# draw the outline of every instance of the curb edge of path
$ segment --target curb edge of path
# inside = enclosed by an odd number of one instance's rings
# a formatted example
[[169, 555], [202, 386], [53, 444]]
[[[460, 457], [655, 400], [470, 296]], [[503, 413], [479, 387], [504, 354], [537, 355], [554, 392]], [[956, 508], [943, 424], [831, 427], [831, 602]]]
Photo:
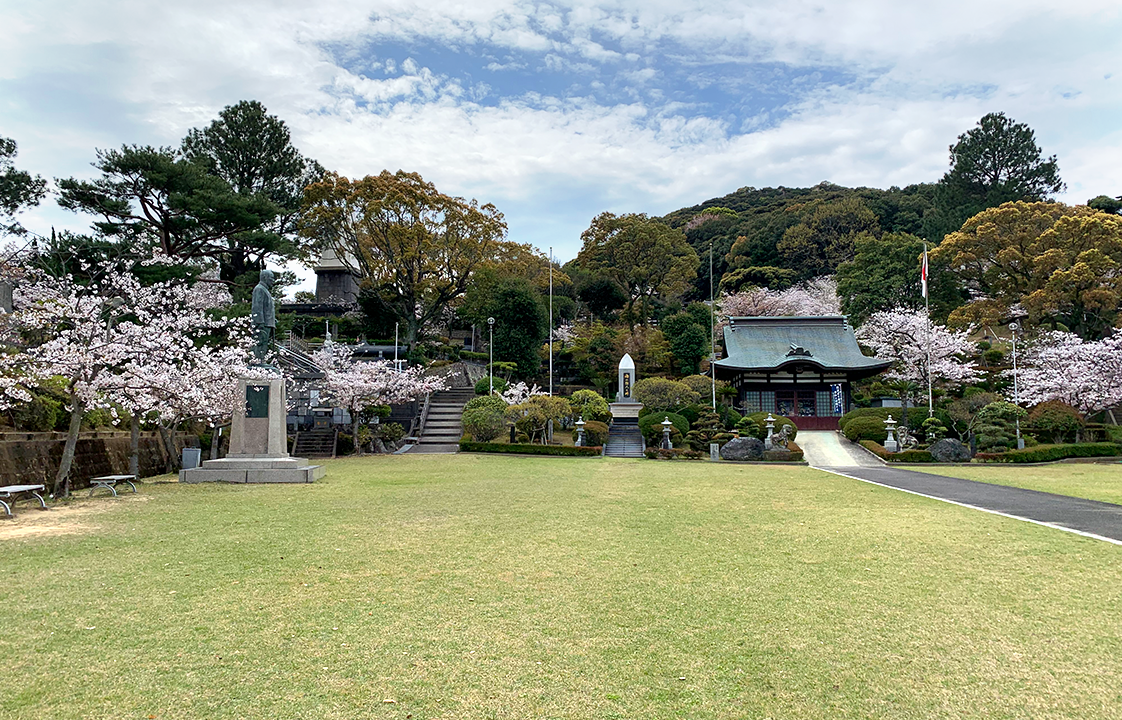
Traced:
[[1120, 546], [1122, 546], [1122, 540], [1115, 539], [1089, 532], [1072, 528], [1057, 524], [1011, 514], [911, 490], [881, 483], [847, 474], [831, 468], [811, 466], [815, 469], [849, 479], [855, 480], [873, 485], [971, 509], [1003, 517], [1026, 522], [1070, 533]]

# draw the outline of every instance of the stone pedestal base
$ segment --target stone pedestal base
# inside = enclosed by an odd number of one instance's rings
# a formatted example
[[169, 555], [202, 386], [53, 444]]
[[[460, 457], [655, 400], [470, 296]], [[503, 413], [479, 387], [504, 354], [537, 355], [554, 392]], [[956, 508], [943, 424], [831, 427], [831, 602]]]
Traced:
[[635, 401], [629, 402], [618, 402], [609, 404], [614, 421], [622, 421], [626, 424], [636, 424], [638, 421], [639, 413], [643, 407], [642, 403]]
[[201, 467], [180, 471], [179, 480], [185, 483], [216, 482], [239, 483], [310, 483], [324, 476], [325, 468], [320, 465], [310, 465], [306, 459], [287, 456], [279, 457], [230, 456], [222, 459], [205, 461]]

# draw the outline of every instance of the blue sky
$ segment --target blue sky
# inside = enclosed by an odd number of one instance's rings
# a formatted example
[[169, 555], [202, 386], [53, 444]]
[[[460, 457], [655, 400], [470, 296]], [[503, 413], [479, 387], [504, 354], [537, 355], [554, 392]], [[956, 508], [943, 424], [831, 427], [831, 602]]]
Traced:
[[[176, 144], [189, 128], [207, 124], [224, 105], [257, 98], [291, 126], [297, 147], [329, 168], [354, 177], [399, 168], [419, 172], [443, 191], [496, 204], [507, 217], [511, 239], [549, 247], [564, 261], [577, 254], [581, 230], [601, 211], [662, 213], [746, 186], [809, 185], [822, 181], [883, 187], [935, 180], [946, 170], [948, 145], [987, 112], [1001, 110], [1034, 128], [1045, 153], [1058, 155], [1068, 202], [1084, 202], [1094, 194], [1122, 195], [1122, 11], [1116, 2], [974, 2], [907, 3], [885, 0], [822, 3], [664, 0], [589, 2], [355, 0], [155, 3], [138, 0], [0, 0], [0, 133], [20, 143], [18, 166], [49, 177], [89, 176], [94, 149], [127, 143]], [[23, 218], [32, 230], [85, 229], [88, 220], [63, 212], [49, 201]]]

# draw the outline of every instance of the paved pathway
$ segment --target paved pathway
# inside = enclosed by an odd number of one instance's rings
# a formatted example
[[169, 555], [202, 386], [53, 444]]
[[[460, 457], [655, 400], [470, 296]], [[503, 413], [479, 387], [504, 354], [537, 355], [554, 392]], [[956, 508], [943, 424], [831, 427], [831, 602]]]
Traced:
[[[1070, 497], [1031, 490], [990, 484], [887, 466], [861, 448], [848, 443], [834, 433], [800, 432], [796, 440], [804, 450], [808, 462], [814, 467], [843, 476], [1035, 523], [1104, 540], [1122, 545], [1122, 505]], [[845, 465], [847, 457], [861, 461]]]

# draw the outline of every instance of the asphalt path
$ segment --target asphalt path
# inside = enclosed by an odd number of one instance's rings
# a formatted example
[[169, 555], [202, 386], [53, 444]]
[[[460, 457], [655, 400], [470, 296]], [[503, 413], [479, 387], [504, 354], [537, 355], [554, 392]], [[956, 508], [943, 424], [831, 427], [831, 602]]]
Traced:
[[819, 469], [836, 474], [1017, 519], [1024, 520], [1122, 545], [1122, 505], [1084, 499], [1025, 489], [991, 484], [885, 466], [855, 466], [845, 467], [815, 465]]

